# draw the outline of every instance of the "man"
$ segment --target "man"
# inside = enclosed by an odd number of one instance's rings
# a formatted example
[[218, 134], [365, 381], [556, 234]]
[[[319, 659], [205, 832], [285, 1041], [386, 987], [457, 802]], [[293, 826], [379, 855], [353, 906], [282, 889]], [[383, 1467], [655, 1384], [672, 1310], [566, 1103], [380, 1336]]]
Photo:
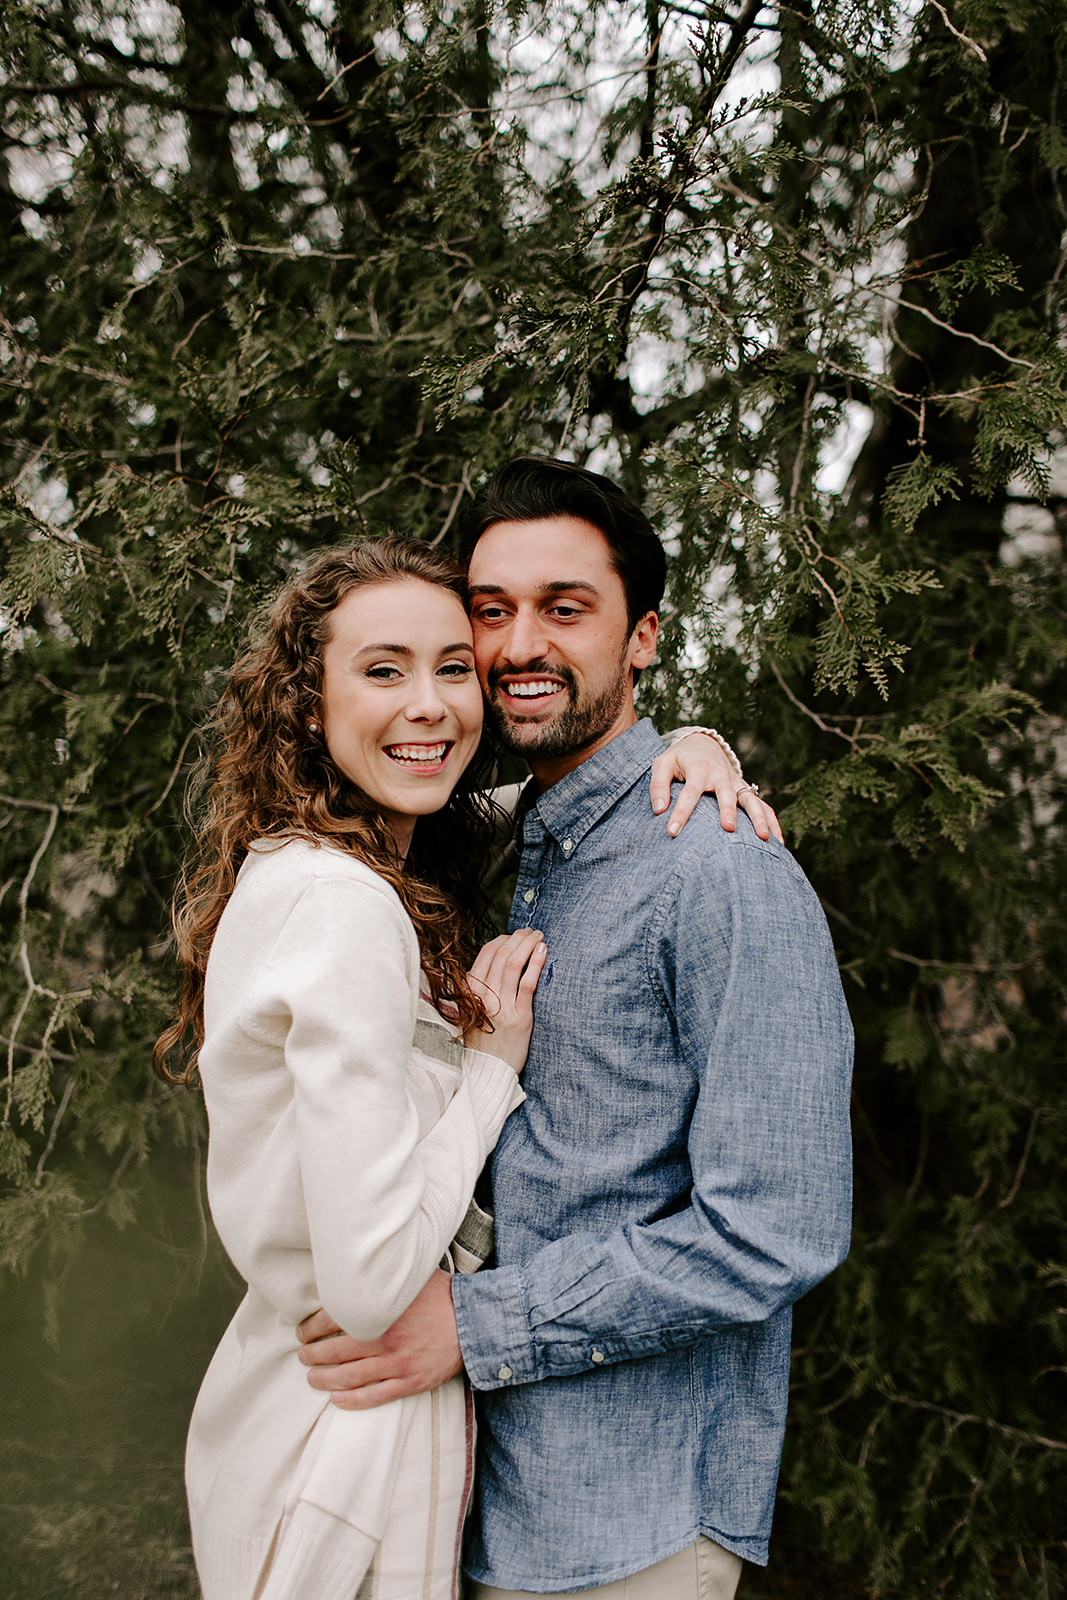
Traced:
[[476, 1597], [595, 1591], [610, 1596], [730, 1600], [744, 1559], [764, 1563], [786, 1410], [791, 1304], [845, 1256], [849, 1225], [848, 1085], [852, 1037], [828, 932], [815, 895], [788, 853], [743, 822], [726, 834], [710, 801], [702, 800], [681, 837], [671, 838], [647, 805], [647, 772], [663, 743], [633, 709], [632, 681], [654, 656], [665, 558], [647, 519], [607, 480], [565, 463], [526, 458], [504, 467], [473, 502], [470, 570], [476, 659], [489, 706], [505, 744], [525, 757], [534, 775], [515, 828], [522, 857], [510, 924], [540, 926], [549, 945], [524, 1083], [528, 1100], [507, 1122], [493, 1161], [496, 1266], [465, 1279], [438, 1273], [391, 1331], [371, 1346], [336, 1336], [304, 1349], [313, 1385], [337, 1390], [336, 1402], [356, 1409], [435, 1386], [465, 1366], [479, 1399], [480, 1447], [477, 1501], [465, 1564]]

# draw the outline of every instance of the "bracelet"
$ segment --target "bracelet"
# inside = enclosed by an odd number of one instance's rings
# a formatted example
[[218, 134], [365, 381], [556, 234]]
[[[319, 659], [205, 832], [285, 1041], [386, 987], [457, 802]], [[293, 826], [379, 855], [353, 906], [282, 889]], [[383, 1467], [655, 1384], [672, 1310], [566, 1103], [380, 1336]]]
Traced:
[[714, 728], [699, 726], [691, 726], [674, 730], [672, 742], [677, 742], [681, 738], [694, 733], [701, 733], [708, 737], [720, 747], [738, 778], [744, 781], [744, 776], [740, 762], [732, 747], [722, 735]]

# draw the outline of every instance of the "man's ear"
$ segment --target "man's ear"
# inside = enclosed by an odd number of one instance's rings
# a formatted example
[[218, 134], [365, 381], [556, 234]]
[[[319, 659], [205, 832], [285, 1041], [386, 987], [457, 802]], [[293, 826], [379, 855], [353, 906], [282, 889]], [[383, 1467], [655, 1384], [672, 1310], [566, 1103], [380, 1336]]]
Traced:
[[629, 666], [633, 669], [641, 670], [650, 665], [655, 656], [659, 625], [658, 614], [650, 610], [636, 624], [630, 637], [629, 646]]

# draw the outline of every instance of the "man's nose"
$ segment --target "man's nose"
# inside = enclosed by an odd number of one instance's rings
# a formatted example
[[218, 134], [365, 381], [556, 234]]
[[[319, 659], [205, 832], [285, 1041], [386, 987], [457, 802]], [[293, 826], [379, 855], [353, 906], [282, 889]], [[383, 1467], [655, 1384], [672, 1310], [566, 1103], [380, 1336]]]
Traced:
[[503, 644], [502, 654], [517, 669], [529, 662], [546, 658], [549, 646], [547, 631], [538, 613], [532, 610], [516, 612]]

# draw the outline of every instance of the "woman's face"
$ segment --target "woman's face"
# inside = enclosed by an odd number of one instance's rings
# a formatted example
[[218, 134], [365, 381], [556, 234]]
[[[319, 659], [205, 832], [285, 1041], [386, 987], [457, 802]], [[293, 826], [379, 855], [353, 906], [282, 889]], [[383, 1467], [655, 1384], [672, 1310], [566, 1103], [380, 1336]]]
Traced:
[[330, 616], [331, 635], [323, 650], [322, 722], [328, 750], [338, 768], [380, 807], [402, 850], [407, 850], [417, 817], [441, 810], [476, 751], [482, 730], [483, 702], [474, 666], [471, 626], [460, 600], [444, 588], [413, 578], [378, 583], [350, 592]]

